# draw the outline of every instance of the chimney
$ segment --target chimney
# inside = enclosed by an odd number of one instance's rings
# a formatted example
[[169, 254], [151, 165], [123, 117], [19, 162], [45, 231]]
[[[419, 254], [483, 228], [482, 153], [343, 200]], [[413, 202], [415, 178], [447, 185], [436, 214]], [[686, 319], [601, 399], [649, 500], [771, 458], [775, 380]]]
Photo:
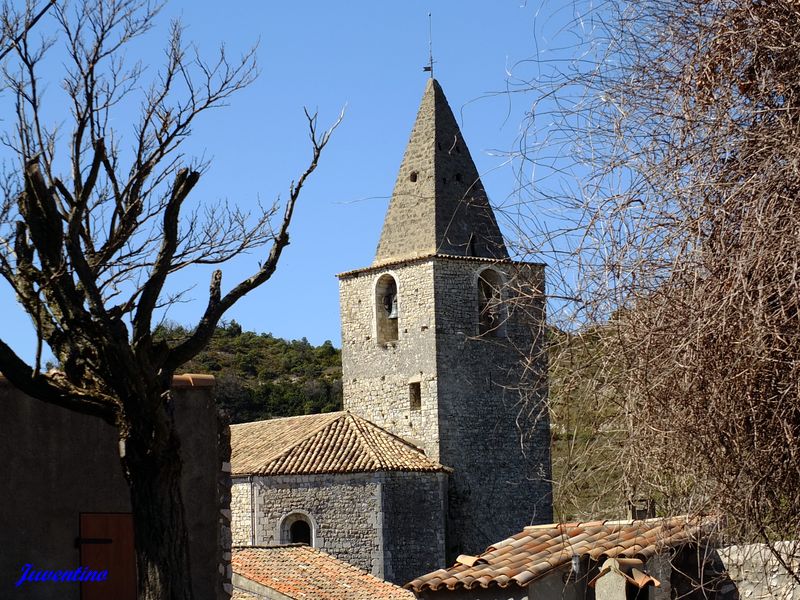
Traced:
[[656, 517], [656, 507], [655, 500], [651, 499], [638, 499], [636, 500], [628, 500], [628, 519], [632, 521], [635, 520], [642, 520], [651, 519]]

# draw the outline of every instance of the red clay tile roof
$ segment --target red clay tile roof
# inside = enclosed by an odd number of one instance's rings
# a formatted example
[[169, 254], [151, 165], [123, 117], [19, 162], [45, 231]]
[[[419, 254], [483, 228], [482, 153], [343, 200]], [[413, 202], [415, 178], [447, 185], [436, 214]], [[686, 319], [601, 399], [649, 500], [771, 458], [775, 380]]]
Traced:
[[342, 412], [274, 419], [231, 426], [231, 463], [233, 475], [284, 475], [395, 471], [446, 472], [448, 468], [427, 458], [422, 450], [368, 421], [348, 412]]
[[417, 593], [427, 590], [487, 587], [496, 586], [503, 588], [514, 585], [522, 587], [552, 571], [569, 564], [574, 554], [590, 556], [596, 563], [607, 558], [638, 558], [645, 561], [667, 548], [676, 547], [703, 537], [711, 522], [681, 517], [638, 521], [602, 521], [529, 526], [519, 533], [495, 544], [477, 557], [465, 557], [464, 562], [474, 566], [459, 562], [447, 569], [441, 569], [419, 577], [404, 586]]
[[277, 591], [293, 599], [300, 600], [414, 600], [414, 595], [409, 591], [379, 579], [359, 569], [316, 549], [301, 544], [275, 547], [255, 547], [234, 549], [232, 560], [234, 574]]

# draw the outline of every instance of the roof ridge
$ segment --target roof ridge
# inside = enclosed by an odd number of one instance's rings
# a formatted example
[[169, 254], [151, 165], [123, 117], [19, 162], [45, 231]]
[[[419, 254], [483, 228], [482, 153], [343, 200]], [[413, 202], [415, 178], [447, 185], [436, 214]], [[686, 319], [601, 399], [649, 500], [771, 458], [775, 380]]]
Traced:
[[252, 550], [268, 550], [290, 548], [297, 548], [301, 547], [310, 548], [316, 550], [316, 549], [304, 543], [285, 543], [283, 544], [275, 544], [253, 545], [237, 545], [235, 544], [231, 546], [232, 551], [237, 552]]
[[527, 526], [521, 531], [491, 546], [472, 565], [458, 561], [455, 565], [419, 576], [404, 586], [418, 594], [427, 589], [474, 589], [495, 586], [505, 588], [512, 584], [523, 587], [569, 565], [574, 556], [588, 556], [593, 563], [599, 563], [606, 558], [636, 558], [645, 562], [668, 548], [678, 548], [685, 544], [709, 539], [709, 533], [705, 526], [713, 524], [713, 518], [701, 516], [678, 516], [626, 521], [599, 520], [576, 523], [544, 524], [540, 526]]
[[302, 415], [293, 415], [289, 416], [273, 417], [265, 419], [261, 419], [254, 421], [249, 421], [241, 423], [235, 423], [230, 425], [231, 427], [235, 427], [258, 424], [268, 422], [288, 421], [289, 420], [311, 419], [322, 417], [328, 417], [342, 413], [347, 412], [343, 410], [338, 411], [333, 411], [326, 413], [314, 413]]
[[348, 410], [344, 411], [359, 420], [369, 424], [371, 427], [379, 430], [400, 443], [422, 454], [429, 461], [438, 463], [438, 461], [433, 461], [425, 452], [422, 448], [397, 435], [385, 428]]
[[647, 524], [668, 523], [690, 523], [694, 518], [690, 515], [676, 515], [667, 517], [653, 517], [645, 519], [601, 519], [590, 521], [577, 521], [546, 523], [525, 526], [522, 530], [536, 530], [580, 527], [589, 526], [630, 526], [639, 523]]
[[376, 467], [386, 467], [382, 458], [373, 447], [362, 425], [359, 421], [363, 419], [357, 417], [348, 411], [346, 411], [359, 435], [358, 436], [359, 443], [365, 448], [365, 450], [372, 459]]

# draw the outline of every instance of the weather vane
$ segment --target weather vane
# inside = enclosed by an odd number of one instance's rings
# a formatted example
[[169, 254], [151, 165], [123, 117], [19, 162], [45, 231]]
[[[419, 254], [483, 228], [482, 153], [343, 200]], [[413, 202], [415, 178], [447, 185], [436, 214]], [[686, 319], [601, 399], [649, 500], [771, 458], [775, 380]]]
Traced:
[[429, 72], [432, 79], [434, 77], [433, 68], [434, 63], [432, 47], [432, 20], [431, 13], [428, 14], [429, 20], [429, 62], [427, 66], [423, 67], [423, 72]]

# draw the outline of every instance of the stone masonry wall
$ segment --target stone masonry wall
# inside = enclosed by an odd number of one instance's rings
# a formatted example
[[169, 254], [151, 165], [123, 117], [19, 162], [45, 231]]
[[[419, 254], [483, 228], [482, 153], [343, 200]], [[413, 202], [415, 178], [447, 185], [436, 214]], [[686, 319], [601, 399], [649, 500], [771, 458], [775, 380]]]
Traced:
[[255, 545], [274, 545], [287, 542], [280, 537], [280, 525], [284, 517], [296, 511], [301, 511], [309, 515], [313, 523], [313, 542], [314, 546], [340, 559], [381, 577], [383, 573], [383, 563], [380, 520], [381, 512], [381, 501], [380, 482], [375, 474], [363, 473], [337, 475], [313, 475], [255, 477], [255, 510], [256, 528]]
[[[445, 512], [448, 477], [447, 473], [382, 472], [332, 475], [254, 477], [256, 534], [255, 545], [275, 545], [288, 542], [281, 535], [281, 524], [287, 515], [300, 512], [312, 521], [314, 546], [338, 558], [394, 583], [403, 584], [417, 576], [444, 566], [445, 540]], [[234, 547], [251, 545], [250, 478], [240, 477], [233, 482], [232, 500]]]
[[[343, 356], [343, 392], [345, 408], [391, 431], [425, 450], [428, 457], [438, 461], [438, 424], [436, 404], [437, 382], [435, 355], [435, 329], [433, 303], [433, 265], [429, 260], [396, 268], [366, 273], [353, 277], [341, 278], [340, 291]], [[379, 277], [388, 273], [396, 279], [398, 293], [398, 341], [380, 345], [376, 339], [375, 287]], [[412, 379], [421, 383], [421, 409], [410, 410], [409, 385]]]
[[217, 434], [217, 452], [220, 465], [217, 480], [218, 518], [218, 533], [217, 556], [218, 569], [217, 586], [217, 600], [228, 600], [231, 596], [233, 589], [232, 582], [232, 529], [231, 492], [232, 488], [231, 465], [231, 452], [230, 425], [228, 416], [216, 409], [216, 403], [214, 403], [216, 416]]
[[[455, 470], [450, 479], [447, 555], [449, 561], [461, 552], [474, 553], [530, 524], [552, 520], [549, 443], [549, 422], [544, 403], [547, 392], [545, 357], [522, 378], [521, 359], [540, 352], [544, 333], [543, 267], [474, 259], [436, 257], [409, 261], [383, 269], [374, 268], [341, 277], [344, 394], [345, 407], [423, 448], [428, 456]], [[501, 336], [479, 336], [478, 277], [486, 268], [494, 268], [506, 284], [503, 289], [504, 300], [518, 299], [523, 290], [524, 301], [506, 303], [503, 308], [506, 317]], [[374, 340], [375, 316], [374, 290], [377, 279], [388, 272], [397, 280], [399, 301], [399, 340], [379, 346]], [[410, 410], [407, 383], [416, 375], [421, 379], [422, 409]]]
[[448, 476], [444, 473], [387, 473], [383, 478], [383, 516], [385, 557], [384, 562], [384, 579], [402, 585], [423, 574], [445, 567], [445, 513]]
[[231, 520], [232, 546], [239, 546], [250, 545], [252, 541], [251, 512], [251, 486], [248, 478], [234, 478], [231, 489], [231, 508], [232, 516]]
[[[791, 572], [777, 559], [766, 545], [762, 544], [723, 547], [719, 549], [718, 554], [731, 580], [729, 586], [737, 591], [735, 596], [751, 600], [800, 600], [800, 586], [791, 575], [800, 569], [800, 559], [798, 559], [796, 542], [777, 542], [775, 548], [785, 564], [790, 568]], [[729, 597], [735, 597], [731, 592]]]
[[[549, 442], [549, 420], [545, 406], [547, 365], [544, 358], [522, 379], [521, 361], [528, 356], [540, 355], [544, 334], [543, 271], [539, 265], [490, 264], [463, 260], [437, 259], [435, 263], [435, 280], [440, 450], [440, 461], [454, 469], [449, 495], [448, 560], [463, 552], [473, 554], [533, 523], [552, 521]], [[503, 336], [478, 336], [478, 276], [487, 267], [494, 268], [506, 283], [503, 289], [506, 318]], [[525, 288], [529, 297], [513, 304], [517, 287]]]
[[[89, 513], [130, 513], [130, 492], [120, 464], [118, 433], [114, 427], [97, 418], [81, 414], [31, 398], [13, 387], [0, 375], [0, 451], [5, 458], [0, 469], [0, 535], [3, 545], [0, 555], [0, 598], [14, 600], [79, 600], [81, 586], [54, 581], [16, 586], [23, 565], [32, 564], [38, 569], [53, 570], [74, 569], [81, 565], [81, 553], [74, 541], [81, 536], [80, 516]], [[193, 593], [198, 600], [223, 600], [230, 597], [230, 537], [227, 528], [229, 501], [225, 487], [229, 467], [227, 426], [218, 420], [211, 382], [192, 383], [192, 376], [177, 376], [173, 391], [175, 418], [181, 442], [182, 473], [181, 486], [185, 504]]]

